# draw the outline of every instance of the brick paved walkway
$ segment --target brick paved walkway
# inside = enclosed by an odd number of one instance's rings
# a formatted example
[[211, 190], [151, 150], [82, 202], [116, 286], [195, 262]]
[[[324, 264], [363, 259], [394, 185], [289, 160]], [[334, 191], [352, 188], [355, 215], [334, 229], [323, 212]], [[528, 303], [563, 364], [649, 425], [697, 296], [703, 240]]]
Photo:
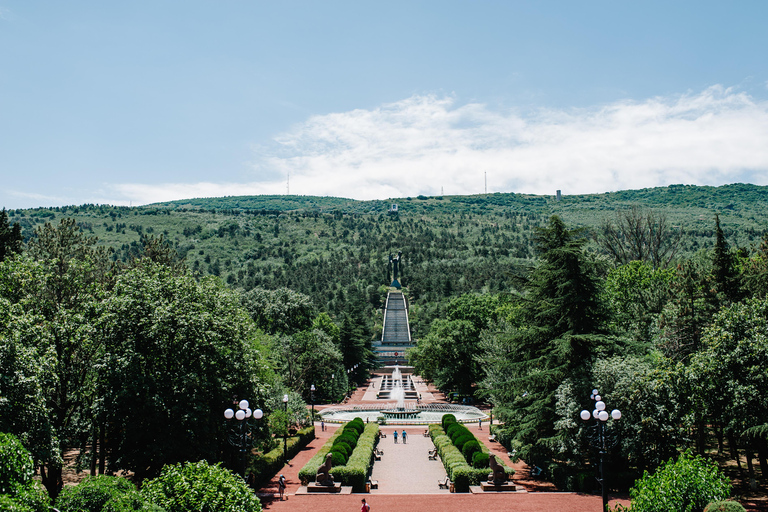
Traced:
[[[374, 463], [372, 478], [379, 482], [379, 488], [372, 490], [370, 494], [449, 494], [447, 489], [439, 489], [438, 480], [445, 478], [446, 473], [440, 460], [429, 460], [428, 451], [434, 447], [431, 439], [422, 435], [424, 429], [419, 427], [405, 428], [408, 435], [407, 445], [402, 443], [402, 436], [398, 437], [398, 444], [394, 444], [392, 433], [396, 428], [384, 426], [381, 430], [386, 433], [387, 437], [380, 440], [379, 446], [384, 452], [381, 460]], [[397, 430], [401, 434], [403, 429]]]
[[[486, 420], [481, 432], [476, 424], [468, 424], [469, 429], [496, 454], [516, 469], [515, 483], [524, 487], [529, 493], [491, 494], [470, 494], [450, 493], [437, 487], [437, 480], [446, 476], [441, 461], [428, 461], [427, 450], [432, 448], [431, 439], [421, 436], [424, 428], [419, 426], [405, 427], [409, 434], [408, 443], [395, 445], [391, 433], [395, 427], [384, 426], [387, 437], [381, 440], [379, 446], [385, 451], [382, 460], [374, 464], [372, 478], [379, 480], [379, 489], [367, 494], [337, 495], [295, 495], [300, 485], [297, 473], [335, 431], [336, 425], [326, 425], [326, 432], [320, 431], [320, 422], [316, 423], [316, 439], [290, 461], [281, 471], [287, 477], [286, 501], [274, 498], [277, 494], [277, 476], [258, 492], [265, 510], [277, 512], [288, 511], [326, 512], [355, 511], [360, 509], [361, 498], [365, 497], [375, 511], [413, 511], [425, 512], [468, 511], [497, 512], [566, 512], [586, 510], [601, 510], [601, 496], [554, 492], [545, 492], [557, 490], [550, 483], [530, 479], [527, 466], [523, 463], [512, 464], [501, 445], [488, 441], [488, 424]], [[378, 385], [374, 388], [369, 384], [354, 391], [351, 402], [363, 402]], [[441, 401], [442, 396], [436, 389], [423, 385], [424, 401]], [[611, 500], [611, 507], [616, 503], [629, 504], [628, 500]]]

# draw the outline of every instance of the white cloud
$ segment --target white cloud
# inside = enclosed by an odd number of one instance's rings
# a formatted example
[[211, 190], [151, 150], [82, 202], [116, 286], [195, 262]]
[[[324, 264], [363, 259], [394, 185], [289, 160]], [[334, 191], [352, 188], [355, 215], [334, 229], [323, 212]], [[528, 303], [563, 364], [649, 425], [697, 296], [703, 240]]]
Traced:
[[122, 185], [119, 190], [135, 204], [186, 197], [285, 193], [285, 174], [290, 173], [290, 189], [293, 194], [328, 195], [366, 199], [411, 196], [419, 194], [471, 194], [483, 192], [486, 171], [489, 191], [552, 194], [558, 188], [566, 194], [589, 193], [667, 185], [673, 183], [720, 185], [750, 178], [752, 183], [768, 185], [768, 103], [756, 101], [748, 95], [716, 85], [699, 93], [641, 101], [625, 101], [588, 109], [542, 110], [526, 116], [513, 111], [500, 112], [478, 103], [456, 105], [455, 98], [419, 95], [371, 110], [360, 110], [316, 116], [275, 138], [274, 148], [260, 149], [258, 167], [284, 177], [278, 181], [233, 184], [168, 185], [160, 188], [144, 185]]

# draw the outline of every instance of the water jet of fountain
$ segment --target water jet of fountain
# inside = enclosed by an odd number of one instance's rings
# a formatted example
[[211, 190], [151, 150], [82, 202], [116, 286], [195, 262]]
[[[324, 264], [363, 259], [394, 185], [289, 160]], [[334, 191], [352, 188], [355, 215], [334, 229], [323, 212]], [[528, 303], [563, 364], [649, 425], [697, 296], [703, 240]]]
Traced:
[[405, 405], [404, 401], [405, 393], [402, 383], [402, 376], [398, 366], [396, 366], [392, 373], [393, 381], [393, 388], [390, 396], [396, 400], [397, 402], [396, 408], [399, 410], [405, 410]]

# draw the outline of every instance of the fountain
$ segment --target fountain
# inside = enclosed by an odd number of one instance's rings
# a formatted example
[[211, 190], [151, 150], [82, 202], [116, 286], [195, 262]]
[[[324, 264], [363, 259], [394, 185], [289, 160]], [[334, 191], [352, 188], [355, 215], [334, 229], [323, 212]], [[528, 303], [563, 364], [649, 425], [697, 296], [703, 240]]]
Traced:
[[417, 393], [411, 375], [403, 373], [400, 367], [395, 367], [390, 374], [384, 374], [376, 397], [384, 403], [364, 403], [332, 406], [325, 408], [319, 414], [326, 423], [343, 423], [359, 417], [365, 422], [384, 421], [388, 424], [415, 425], [423, 425], [440, 422], [444, 414], [453, 414], [459, 422], [475, 422], [488, 419], [487, 415], [475, 407], [462, 405], [443, 403], [423, 403], [416, 405]]
[[396, 400], [396, 407], [393, 409], [385, 409], [380, 412], [387, 418], [401, 419], [405, 418], [412, 419], [418, 417], [420, 411], [416, 408], [406, 408], [405, 399], [405, 392], [402, 381], [402, 375], [398, 365], [392, 372], [393, 388], [390, 394], [390, 397]]

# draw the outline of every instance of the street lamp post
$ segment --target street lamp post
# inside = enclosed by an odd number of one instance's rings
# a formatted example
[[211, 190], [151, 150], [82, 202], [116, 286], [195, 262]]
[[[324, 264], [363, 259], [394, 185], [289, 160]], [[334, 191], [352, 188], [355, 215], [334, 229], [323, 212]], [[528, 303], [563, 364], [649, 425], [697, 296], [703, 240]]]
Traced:
[[598, 480], [601, 486], [603, 509], [605, 511], [608, 504], [608, 491], [605, 479], [605, 456], [610, 448], [616, 445], [616, 439], [610, 436], [606, 429], [606, 424], [609, 419], [618, 420], [621, 418], [621, 413], [618, 409], [614, 409], [610, 414], [606, 409], [606, 405], [599, 394], [598, 389], [593, 389], [590, 397], [594, 402], [594, 409], [591, 414], [588, 410], [582, 410], [580, 414], [581, 419], [588, 422], [591, 418], [595, 420], [595, 424], [591, 427], [594, 431], [590, 436], [590, 445], [599, 451], [600, 459], [600, 467], [599, 465], [600, 477]]
[[242, 474], [245, 479], [246, 461], [246, 453], [249, 440], [249, 434], [252, 426], [248, 420], [252, 418], [259, 420], [263, 417], [263, 412], [259, 409], [252, 411], [247, 400], [242, 400], [238, 402], [236, 398], [233, 403], [233, 408], [229, 408], [224, 411], [224, 417], [229, 422], [234, 419], [237, 423], [233, 425], [230, 423], [230, 430], [228, 433], [228, 442], [239, 449], [242, 459]]
[[314, 399], [314, 393], [316, 389], [314, 384], [312, 384], [310, 388], [311, 394], [312, 415], [312, 421], [314, 425], [315, 416]]
[[286, 421], [285, 429], [284, 434], [284, 463], [287, 463], [287, 444], [288, 422], [288, 405], [289, 395], [284, 393], [283, 398], [283, 402], [285, 407]]

